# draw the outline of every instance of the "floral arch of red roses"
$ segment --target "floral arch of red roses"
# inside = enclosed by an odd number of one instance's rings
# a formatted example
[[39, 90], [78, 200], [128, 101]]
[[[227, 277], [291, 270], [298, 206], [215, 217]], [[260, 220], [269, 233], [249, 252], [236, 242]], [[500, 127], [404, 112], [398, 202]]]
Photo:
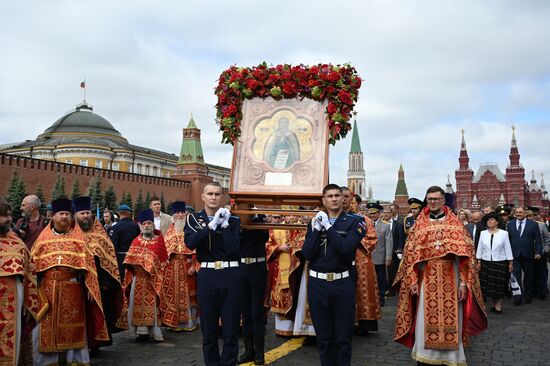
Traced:
[[222, 134], [222, 143], [233, 144], [240, 136], [241, 132], [240, 125], [242, 118], [241, 108], [244, 99], [272, 97], [277, 100], [285, 98], [310, 98], [317, 101], [328, 101], [326, 110], [329, 128], [329, 143], [334, 145], [337, 140], [345, 137], [351, 128], [350, 119], [355, 113], [353, 109], [358, 97], [358, 92], [362, 82], [355, 68], [348, 64], [341, 65], [321, 64], [312, 66], [298, 65], [294, 66], [287, 64], [269, 67], [265, 62], [255, 67], [242, 67], [232, 66], [221, 74], [215, 92], [218, 98], [216, 106], [217, 112], [216, 121]]

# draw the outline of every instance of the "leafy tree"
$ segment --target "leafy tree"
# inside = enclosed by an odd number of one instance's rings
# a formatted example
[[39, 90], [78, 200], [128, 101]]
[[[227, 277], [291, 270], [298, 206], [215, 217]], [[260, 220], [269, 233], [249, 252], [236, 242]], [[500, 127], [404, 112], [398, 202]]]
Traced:
[[60, 174], [58, 174], [57, 179], [54, 185], [54, 188], [52, 194], [52, 201], [61, 198], [67, 198], [67, 195], [65, 189], [65, 181], [64, 177]]
[[46, 200], [43, 189], [41, 183], [38, 183], [35, 194], [39, 199], [41, 203], [40, 212], [41, 215], [45, 215], [46, 213], [46, 206], [47, 208]]
[[73, 199], [82, 195], [80, 191], [80, 186], [78, 177], [75, 177], [73, 184], [71, 195], [71, 199]]
[[112, 185], [110, 185], [107, 189], [104, 196], [105, 203], [105, 207], [110, 210], [114, 211], [117, 207], [117, 200], [116, 193]]
[[22, 201], [26, 195], [25, 190], [25, 183], [16, 170], [11, 175], [7, 191], [6, 200], [10, 205], [12, 210], [11, 213], [14, 221], [18, 220], [21, 216], [21, 212], [20, 207]]

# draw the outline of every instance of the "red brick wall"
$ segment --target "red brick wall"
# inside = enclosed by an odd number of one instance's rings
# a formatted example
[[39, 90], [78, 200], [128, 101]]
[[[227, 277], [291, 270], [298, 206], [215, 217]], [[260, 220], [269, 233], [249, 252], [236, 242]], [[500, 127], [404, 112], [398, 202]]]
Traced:
[[[130, 193], [135, 204], [140, 188], [145, 199], [146, 192], [155, 193], [159, 198], [163, 192], [166, 205], [176, 200], [183, 200], [188, 204], [201, 208], [203, 204], [199, 195], [192, 195], [192, 191], [197, 191], [194, 185], [203, 183], [195, 180], [193, 183], [188, 180], [154, 177], [137, 174], [100, 169], [56, 162], [4, 154], [0, 154], [0, 196], [4, 196], [7, 192], [8, 184], [13, 171], [17, 171], [19, 175], [25, 181], [27, 194], [35, 194], [38, 183], [41, 183], [46, 198], [49, 202], [58, 174], [64, 175], [66, 193], [70, 196], [74, 180], [78, 177], [81, 193], [86, 195], [91, 181], [100, 175], [103, 192], [112, 184], [117, 196], [117, 201], [121, 200], [123, 192]], [[198, 191], [203, 191], [201, 186]]]

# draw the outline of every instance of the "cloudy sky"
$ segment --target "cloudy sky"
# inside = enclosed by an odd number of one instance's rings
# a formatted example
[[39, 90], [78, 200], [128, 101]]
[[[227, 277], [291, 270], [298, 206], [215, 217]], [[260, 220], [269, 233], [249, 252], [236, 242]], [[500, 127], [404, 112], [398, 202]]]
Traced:
[[[550, 184], [550, 24], [550, 1], [449, 1], [230, 1], [21, 1], [3, 0], [0, 6], [0, 144], [33, 139], [57, 119], [81, 101], [80, 83], [85, 77], [88, 88], [87, 98], [97, 113], [109, 120], [131, 143], [178, 154], [181, 142], [181, 131], [192, 112], [201, 131], [206, 162], [227, 166], [231, 164], [231, 146], [220, 144], [221, 136], [216, 132], [214, 87], [221, 72], [231, 65], [253, 66], [265, 61], [275, 65], [281, 63], [353, 63], [364, 80], [356, 109], [367, 178], [377, 199], [392, 199], [395, 189], [399, 164], [403, 163], [410, 196], [421, 196], [428, 185], [446, 183], [448, 173], [454, 178], [460, 144], [460, 130], [464, 127], [473, 170], [485, 162], [497, 162], [503, 171], [507, 165], [512, 125], [515, 125], [522, 163], [530, 179], [530, 170], [535, 169], [537, 180], [543, 172]], [[330, 152], [330, 173], [332, 181], [345, 184], [350, 138], [337, 142]]]

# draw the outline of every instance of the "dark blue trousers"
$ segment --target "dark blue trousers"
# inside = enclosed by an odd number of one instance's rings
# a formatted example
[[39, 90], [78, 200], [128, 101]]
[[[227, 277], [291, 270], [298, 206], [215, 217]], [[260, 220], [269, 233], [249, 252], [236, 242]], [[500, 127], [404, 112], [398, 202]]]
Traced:
[[532, 297], [535, 295], [535, 291], [534, 282], [535, 278], [534, 259], [532, 258], [526, 258], [522, 256], [514, 259], [514, 269], [513, 273], [520, 284], [522, 284], [522, 293], [523, 297]]
[[264, 302], [266, 290], [267, 276], [267, 269], [265, 261], [259, 263], [245, 264], [241, 264], [244, 273], [243, 280], [243, 293], [242, 306], [243, 328], [243, 336], [252, 336], [261, 337], [265, 336], [265, 313]]
[[351, 365], [352, 345], [351, 343], [354, 332], [355, 310], [355, 281], [350, 277], [343, 279], [329, 282], [320, 279], [309, 277], [308, 282], [308, 299], [312, 318], [317, 338], [317, 343], [322, 366], [346, 366]]
[[377, 277], [377, 282], [379, 290], [380, 304], [382, 306], [386, 305], [385, 304], [385, 300], [386, 284], [387, 280], [386, 271], [386, 267], [385, 263], [380, 265], [375, 265], [375, 269]]
[[[203, 355], [206, 366], [236, 365], [238, 354], [238, 341], [241, 305], [240, 300], [242, 296], [242, 268], [228, 268], [219, 270], [203, 268], [198, 272], [197, 285], [198, 304], [200, 309], [200, 323], [203, 340]], [[222, 323], [223, 349], [220, 357], [218, 342], [218, 329], [220, 316]]]
[[541, 259], [537, 260], [534, 260], [534, 272], [535, 282], [534, 286], [535, 296], [540, 296], [545, 297], [548, 289], [547, 281], [548, 283], [548, 274], [547, 259], [547, 255], [543, 254]]

